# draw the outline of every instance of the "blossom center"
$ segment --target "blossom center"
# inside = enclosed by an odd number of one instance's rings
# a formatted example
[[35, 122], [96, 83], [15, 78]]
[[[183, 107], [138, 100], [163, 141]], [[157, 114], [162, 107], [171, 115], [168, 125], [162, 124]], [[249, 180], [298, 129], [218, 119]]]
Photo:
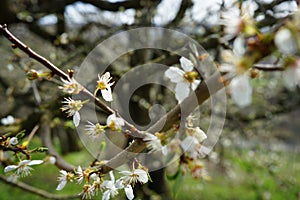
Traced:
[[99, 81], [97, 82], [98, 84], [98, 88], [101, 90], [103, 90], [107, 88], [106, 83], [103, 81]]
[[194, 71], [189, 71], [191, 72], [186, 72], [183, 77], [184, 77], [185, 80], [190, 83], [193, 83], [196, 78], [198, 75], [198, 73]]

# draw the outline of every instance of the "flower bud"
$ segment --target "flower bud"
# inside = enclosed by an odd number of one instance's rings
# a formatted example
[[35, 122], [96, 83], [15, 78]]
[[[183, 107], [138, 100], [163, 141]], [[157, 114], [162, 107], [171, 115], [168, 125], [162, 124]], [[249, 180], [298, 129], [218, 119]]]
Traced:
[[28, 72], [27, 73], [26, 75], [29, 80], [36, 80], [39, 76], [38, 72], [36, 70], [32, 69]]

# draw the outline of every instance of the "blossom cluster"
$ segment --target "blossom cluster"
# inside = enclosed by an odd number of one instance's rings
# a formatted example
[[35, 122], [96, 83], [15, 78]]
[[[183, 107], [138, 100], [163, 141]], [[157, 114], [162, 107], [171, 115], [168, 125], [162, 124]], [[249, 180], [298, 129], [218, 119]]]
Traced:
[[143, 139], [146, 143], [150, 153], [155, 152], [161, 152], [165, 157], [171, 156], [176, 157], [174, 156], [181, 157], [177, 161], [180, 166], [180, 170], [184, 173], [190, 172], [194, 178], [207, 178], [209, 177], [206, 172], [203, 164], [201, 160], [202, 152], [201, 148], [203, 143], [207, 137], [204, 131], [199, 127], [194, 127], [192, 121], [193, 116], [188, 116], [186, 124], [184, 128], [184, 133], [181, 138], [174, 138], [174, 134], [180, 135], [178, 130], [172, 130], [167, 133], [157, 133], [154, 135], [146, 132], [146, 136]]
[[221, 41], [232, 48], [227, 49], [223, 49], [221, 54], [222, 56], [223, 62], [220, 66], [220, 72], [227, 72], [227, 78], [231, 80], [228, 88], [232, 98], [239, 107], [243, 108], [250, 105], [252, 101], [252, 91], [251, 78], [257, 77], [253, 73], [254, 66], [267, 56], [270, 58], [275, 58], [276, 62], [273, 66], [280, 66], [285, 70], [283, 73], [283, 78], [288, 88], [293, 89], [298, 85], [300, 85], [300, 65], [298, 52], [300, 45], [300, 41], [298, 36], [300, 23], [299, 20], [300, 10], [296, 11], [293, 16], [292, 20], [287, 22], [279, 29], [268, 27], [269, 31], [266, 30], [257, 26], [258, 21], [255, 17], [255, 12], [259, 7], [254, 3], [244, 2], [241, 9], [236, 6], [229, 8], [221, 14], [220, 24], [224, 27], [224, 35]]
[[127, 171], [127, 170], [119, 172], [120, 178], [116, 180], [114, 175], [112, 171], [109, 172], [110, 179], [105, 179], [95, 168], [89, 167], [83, 170], [80, 166], [73, 172], [68, 172], [64, 170], [60, 170], [60, 175], [58, 178], [59, 183], [56, 189], [61, 191], [65, 187], [68, 182], [75, 182], [78, 184], [83, 184], [83, 188], [81, 194], [83, 199], [89, 199], [95, 196], [100, 192], [102, 193], [102, 200], [108, 200], [118, 194], [120, 190], [124, 189], [127, 199], [131, 200], [134, 199], [134, 194], [133, 189], [134, 185], [138, 182], [142, 184], [148, 183], [149, 177], [147, 170], [143, 166], [139, 165], [138, 169], [134, 169], [131, 171]]

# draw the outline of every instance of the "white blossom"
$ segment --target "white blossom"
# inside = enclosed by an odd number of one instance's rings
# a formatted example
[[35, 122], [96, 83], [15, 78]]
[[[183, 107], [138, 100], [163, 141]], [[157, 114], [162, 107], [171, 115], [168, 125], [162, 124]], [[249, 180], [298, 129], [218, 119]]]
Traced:
[[56, 189], [57, 190], [62, 190], [65, 186], [67, 183], [69, 175], [67, 171], [63, 170], [60, 170], [60, 176], [58, 178], [59, 183]]
[[238, 75], [232, 79], [232, 80], [229, 86], [231, 92], [231, 96], [237, 105], [242, 108], [247, 106], [251, 104], [252, 100], [252, 87], [250, 83], [250, 77], [246, 74], [241, 74], [243, 75]]
[[73, 116], [73, 121], [76, 128], [79, 124], [80, 120], [80, 113], [78, 111], [82, 108], [83, 104], [87, 102], [88, 101], [83, 101], [83, 102], [80, 100], [73, 100], [73, 99], [69, 97], [67, 98], [63, 98], [66, 100], [61, 102], [64, 104], [65, 104], [61, 109], [62, 111], [66, 111], [69, 117], [72, 116]]
[[112, 114], [109, 116], [108, 117], [106, 122], [108, 127], [112, 130], [121, 130], [122, 126], [126, 125], [125, 124], [124, 120], [122, 118], [118, 117], [114, 114]]
[[171, 67], [167, 70], [165, 72], [165, 76], [171, 80], [171, 82], [172, 82], [176, 83], [175, 92], [175, 96], [179, 103], [181, 103], [189, 94], [191, 90], [195, 90], [201, 81], [196, 79], [198, 75], [198, 73], [194, 71], [193, 72], [194, 67], [192, 62], [184, 57], [181, 57], [180, 59], [181, 67], [184, 69], [182, 70], [176, 67]]
[[282, 28], [277, 32], [275, 36], [274, 41], [279, 51], [284, 54], [288, 55], [293, 54], [297, 52], [297, 45], [296, 41], [293, 36], [290, 30], [286, 28]]
[[109, 102], [113, 100], [112, 96], [112, 92], [111, 87], [114, 83], [115, 82], [110, 83], [112, 77], [111, 77], [109, 72], [106, 72], [105, 74], [101, 76], [98, 74], [99, 81], [98, 79], [97, 83], [97, 87], [94, 95], [96, 96], [97, 91], [100, 90], [101, 90], [102, 97], [107, 101]]
[[85, 184], [83, 187], [83, 192], [82, 199], [91, 199], [95, 194], [95, 187], [94, 189], [93, 185]]
[[18, 163], [20, 164], [17, 165], [10, 165], [5, 167], [4, 170], [5, 173], [10, 172], [8, 171], [16, 170], [16, 175], [21, 176], [19, 177], [24, 177], [30, 175], [30, 171], [33, 170], [30, 166], [35, 165], [37, 165], [43, 163], [43, 160], [24, 160]]
[[116, 196], [118, 193], [118, 189], [115, 185], [115, 179], [112, 171], [109, 172], [109, 173], [111, 180], [109, 181], [107, 180], [103, 181], [102, 186], [102, 187], [106, 189], [106, 191], [104, 191], [102, 196], [102, 200], [109, 200], [111, 196], [112, 197]]
[[146, 135], [143, 139], [143, 141], [145, 141], [147, 145], [147, 146], [150, 150], [150, 152], [153, 152], [162, 150], [163, 147], [159, 138], [155, 135], [148, 133], [146, 133]]
[[88, 121], [88, 124], [86, 125], [86, 129], [85, 129], [90, 137], [94, 139], [95, 138], [99, 135], [105, 132], [105, 126], [100, 125], [99, 123], [93, 124], [93, 123]]
[[148, 182], [148, 175], [146, 171], [142, 169], [135, 169], [131, 172], [132, 171], [122, 171], [118, 173], [125, 175], [122, 179], [124, 185], [133, 184], [134, 184], [138, 181], [144, 184]]
[[13, 116], [9, 115], [6, 117], [1, 119], [1, 123], [4, 125], [10, 125], [15, 123], [15, 118]]
[[16, 137], [12, 137], [11, 139], [10, 137], [9, 144], [13, 146], [17, 144], [18, 144], [18, 138]]
[[232, 97], [236, 104], [240, 107], [245, 107], [251, 104], [252, 98], [252, 87], [250, 83], [250, 78], [247, 74], [247, 72], [244, 65], [242, 61], [243, 57], [243, 55], [246, 51], [244, 43], [244, 39], [240, 37], [239, 37], [235, 39], [233, 47], [233, 51], [227, 50], [223, 51], [222, 53], [222, 57], [225, 62], [226, 63], [221, 65], [220, 71], [235, 74], [235, 76], [231, 81], [229, 87], [231, 94]]
[[75, 79], [73, 78], [69, 79], [70, 80], [61, 79], [62, 83], [63, 81], [63, 86], [59, 86], [59, 89], [63, 90], [63, 92], [70, 94], [77, 94], [83, 90], [83, 87], [77, 83]]
[[220, 21], [220, 24], [225, 26], [224, 31], [226, 35], [225, 35], [224, 39], [229, 40], [231, 39], [240, 33], [242, 29], [243, 22], [238, 10], [237, 9], [233, 10], [229, 10], [222, 13]]
[[283, 73], [283, 79], [285, 84], [289, 89], [294, 90], [298, 84], [299, 87], [300, 85], [300, 60], [299, 58], [296, 62], [289, 66], [287, 68]]

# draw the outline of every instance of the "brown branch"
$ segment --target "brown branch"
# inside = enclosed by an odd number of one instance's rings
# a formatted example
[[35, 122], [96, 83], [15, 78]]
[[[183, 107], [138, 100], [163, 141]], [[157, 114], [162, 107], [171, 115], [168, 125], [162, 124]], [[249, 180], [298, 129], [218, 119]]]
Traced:
[[48, 148], [48, 154], [55, 157], [56, 159], [55, 165], [60, 169], [63, 169], [67, 171], [74, 171], [72, 170], [76, 167], [66, 162], [56, 151], [52, 143], [51, 137], [51, 133], [49, 123], [50, 125], [49, 113], [45, 113], [41, 118], [41, 127], [40, 132], [43, 145], [44, 146]]
[[263, 71], [284, 71], [284, 68], [282, 66], [270, 64], [255, 64], [254, 63], [253, 68]]
[[18, 181], [10, 181], [9, 179], [2, 175], [0, 175], [0, 179], [1, 181], [6, 183], [15, 187], [17, 187], [25, 191], [29, 192], [47, 199], [63, 200], [64, 199], [79, 199], [81, 196], [77, 194], [75, 195], [59, 195], [53, 194], [38, 188], [32, 186], [22, 182]]

